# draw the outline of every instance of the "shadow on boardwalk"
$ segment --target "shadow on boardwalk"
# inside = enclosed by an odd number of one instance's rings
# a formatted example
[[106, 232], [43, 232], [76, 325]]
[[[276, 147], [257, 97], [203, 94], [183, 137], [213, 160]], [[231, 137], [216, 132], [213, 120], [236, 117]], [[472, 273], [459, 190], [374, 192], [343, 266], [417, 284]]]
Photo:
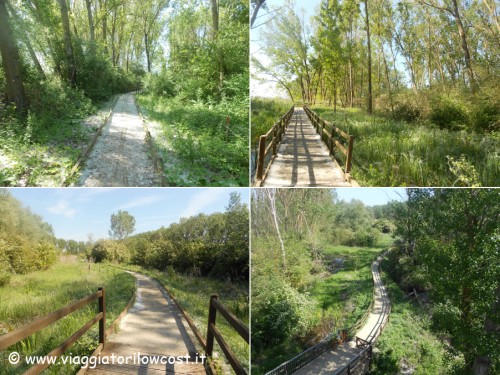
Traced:
[[[101, 358], [108, 356], [110, 364], [100, 364], [94, 369], [90, 369], [85, 373], [91, 375], [116, 374], [134, 374], [138, 375], [153, 374], [206, 374], [200, 358], [198, 365], [196, 361], [198, 352], [188, 332], [189, 328], [183, 319], [182, 315], [163, 288], [148, 277], [137, 273], [133, 273], [137, 280], [137, 295], [135, 303], [121, 322], [119, 333], [109, 336], [104, 350], [100, 353]], [[126, 364], [111, 363], [112, 355], [124, 358], [129, 357]], [[182, 364], [176, 357], [183, 357]]]
[[298, 186], [296, 187], [319, 186], [327, 187], [336, 186], [351, 186], [351, 184], [345, 181], [344, 175], [338, 163], [330, 156], [330, 152], [321, 140], [315, 129], [309, 120], [304, 110], [297, 107], [295, 109], [289, 125], [279, 146], [276, 157], [272, 163], [269, 172], [262, 185], [265, 187], [285, 187]]

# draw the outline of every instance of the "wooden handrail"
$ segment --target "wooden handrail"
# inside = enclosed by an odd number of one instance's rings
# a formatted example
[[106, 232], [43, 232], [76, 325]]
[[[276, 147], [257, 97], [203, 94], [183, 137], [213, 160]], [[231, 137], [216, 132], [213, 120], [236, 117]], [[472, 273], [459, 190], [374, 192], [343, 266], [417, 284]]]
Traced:
[[[335, 148], [339, 149], [346, 157], [345, 166], [345, 174], [350, 173], [352, 166], [352, 158], [353, 150], [354, 136], [347, 133], [336, 126], [332, 123], [327, 121], [311, 110], [307, 106], [303, 106], [304, 110], [319, 134], [322, 141], [324, 136], [328, 139], [324, 142], [333, 156], [335, 153]], [[335, 134], [337, 134], [347, 142], [347, 148], [337, 140], [335, 138]], [[331, 130], [329, 132], [327, 128]]]
[[[59, 358], [65, 351], [95, 324], [99, 321], [99, 343], [104, 347], [106, 338], [105, 331], [106, 312], [105, 295], [105, 288], [100, 287], [96, 293], [85, 297], [61, 309], [47, 315], [39, 318], [30, 323], [4, 335], [0, 336], [0, 350], [4, 350], [31, 335], [41, 330], [51, 324], [63, 318], [73, 312], [85, 306], [98, 299], [98, 313], [82, 327], [59, 346], [51, 351], [47, 356]], [[35, 375], [39, 374], [52, 364], [48, 362], [42, 363], [33, 366], [24, 374]]]
[[292, 116], [294, 111], [294, 105], [264, 134], [260, 136], [259, 141], [257, 157], [256, 177], [256, 181], [261, 182], [264, 178], [271, 163], [265, 161], [271, 149], [273, 157], [277, 154], [278, 147], [281, 141]]
[[249, 344], [249, 330], [244, 324], [221, 303], [218, 300], [218, 295], [215, 294], [210, 297], [208, 321], [206, 348], [206, 354], [207, 358], [211, 358], [213, 353], [214, 338], [216, 340], [224, 353], [231, 366], [237, 375], [245, 375], [247, 374], [241, 362], [236, 357], [234, 353], [225, 341], [219, 330], [216, 327], [216, 316], [218, 312], [224, 317], [231, 327], [235, 329], [242, 338]]

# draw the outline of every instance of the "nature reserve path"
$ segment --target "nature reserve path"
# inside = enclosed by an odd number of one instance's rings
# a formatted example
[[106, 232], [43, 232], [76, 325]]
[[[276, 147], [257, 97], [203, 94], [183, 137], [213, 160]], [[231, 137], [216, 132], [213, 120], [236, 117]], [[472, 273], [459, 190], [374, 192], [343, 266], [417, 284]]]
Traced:
[[106, 186], [137, 187], [159, 186], [159, 177], [155, 171], [154, 164], [148, 154], [148, 144], [146, 140], [146, 133], [143, 127], [142, 120], [138, 113], [132, 92], [119, 96], [111, 115], [87, 160], [83, 171], [78, 183], [79, 186], [94, 187]]
[[102, 364], [93, 369], [89, 369], [86, 374], [96, 375], [113, 374], [191, 374], [197, 375], [206, 373], [200, 359], [198, 364], [195, 363], [197, 351], [188, 332], [189, 328], [182, 315], [164, 289], [148, 277], [141, 274], [133, 273], [137, 280], [137, 289], [135, 303], [125, 316], [121, 322], [119, 332], [110, 336], [107, 340], [104, 350], [100, 353], [100, 357], [115, 355], [116, 356], [131, 356], [138, 355], [152, 359], [162, 356], [176, 357], [190, 355], [189, 363], [157, 364], [148, 363], [133, 364], [131, 359], [128, 364]]
[[[390, 311], [390, 301], [385, 287], [381, 279], [379, 269], [379, 265], [382, 259], [381, 255], [372, 265], [372, 272], [374, 283], [374, 303], [371, 311], [365, 323], [356, 334], [355, 336], [367, 341], [375, 342], [380, 334], [381, 329], [389, 317]], [[308, 364], [294, 373], [300, 375], [317, 375], [330, 374], [344, 366], [346, 364], [359, 353], [361, 352], [362, 348], [357, 348], [354, 340], [341, 345], [335, 350], [331, 350], [324, 353]]]
[[262, 185], [265, 187], [289, 187], [293, 186], [302, 187], [312, 186], [331, 187], [347, 187], [353, 185], [345, 181], [343, 172], [337, 162], [330, 156], [330, 152], [321, 140], [303, 108], [296, 107], [287, 129], [277, 151], [276, 157], [272, 163], [269, 171]]

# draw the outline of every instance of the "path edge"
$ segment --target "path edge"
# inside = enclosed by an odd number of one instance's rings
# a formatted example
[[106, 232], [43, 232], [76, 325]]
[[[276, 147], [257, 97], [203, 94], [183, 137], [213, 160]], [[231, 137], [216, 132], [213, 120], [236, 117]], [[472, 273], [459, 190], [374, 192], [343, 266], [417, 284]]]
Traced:
[[108, 122], [114, 112], [114, 108], [118, 99], [118, 95], [114, 95], [113, 102], [110, 109], [104, 119], [102, 124], [99, 127], [90, 143], [85, 150], [80, 156], [75, 163], [69, 173], [64, 179], [60, 187], [68, 187], [68, 180], [72, 177], [79, 167], [89, 155], [102, 132], [102, 130]]
[[[106, 338], [113, 333], [116, 333], [118, 327], [123, 318], [127, 313], [134, 303], [136, 298], [137, 290], [137, 278], [134, 287], [135, 289], [133, 293], [126, 306], [118, 316], [105, 331], [105, 336]], [[90, 357], [96, 357], [100, 354], [103, 349], [103, 345], [99, 344]], [[89, 367], [81, 367], [79, 371], [75, 375], [84, 375], [89, 369]]]

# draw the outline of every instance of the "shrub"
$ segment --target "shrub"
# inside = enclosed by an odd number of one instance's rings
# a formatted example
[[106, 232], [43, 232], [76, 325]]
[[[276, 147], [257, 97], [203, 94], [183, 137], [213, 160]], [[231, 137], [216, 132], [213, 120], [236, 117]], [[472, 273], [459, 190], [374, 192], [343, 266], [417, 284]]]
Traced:
[[446, 129], [457, 130], [465, 128], [468, 125], [469, 121], [466, 109], [465, 104], [453, 99], [440, 97], [431, 104], [430, 120], [442, 129]]
[[147, 74], [145, 78], [144, 89], [146, 92], [155, 95], [155, 96], [172, 97], [176, 95], [175, 85], [174, 85], [171, 73], [164, 69], [160, 73], [156, 74]]
[[393, 114], [393, 118], [396, 120], [401, 120], [409, 123], [417, 121], [421, 117], [421, 113], [419, 108], [410, 103], [406, 102], [402, 103], [396, 105]]

